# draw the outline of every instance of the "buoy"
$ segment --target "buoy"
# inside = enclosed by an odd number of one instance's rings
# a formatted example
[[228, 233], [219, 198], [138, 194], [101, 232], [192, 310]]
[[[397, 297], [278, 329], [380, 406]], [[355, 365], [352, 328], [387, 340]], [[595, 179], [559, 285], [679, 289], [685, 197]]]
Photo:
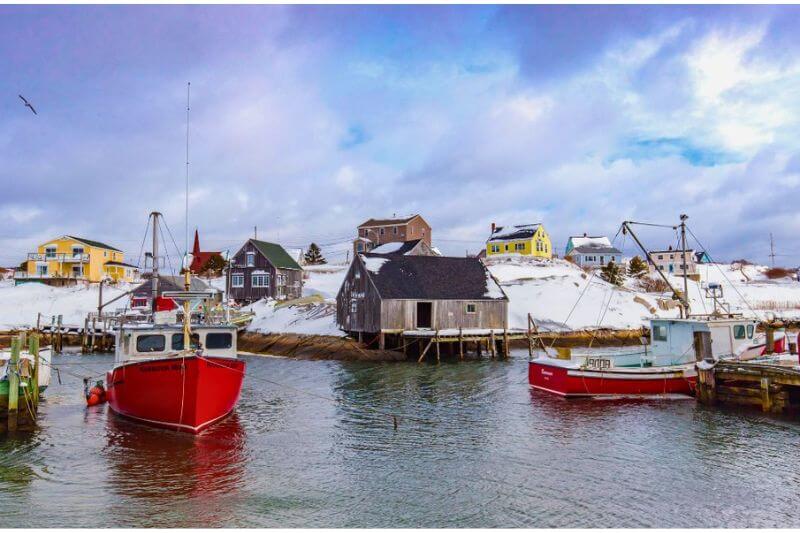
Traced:
[[87, 405], [90, 406], [98, 405], [107, 401], [106, 394], [102, 381], [97, 381], [95, 386], [90, 389], [86, 394]]

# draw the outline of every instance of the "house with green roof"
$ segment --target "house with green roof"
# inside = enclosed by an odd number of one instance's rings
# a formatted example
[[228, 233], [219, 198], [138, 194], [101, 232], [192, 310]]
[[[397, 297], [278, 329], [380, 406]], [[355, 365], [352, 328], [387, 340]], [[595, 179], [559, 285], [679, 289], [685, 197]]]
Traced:
[[249, 239], [231, 259], [227, 282], [229, 297], [240, 303], [250, 303], [263, 299], [283, 300], [300, 298], [302, 294], [303, 273], [300, 265], [287, 252], [280, 244], [253, 239]]

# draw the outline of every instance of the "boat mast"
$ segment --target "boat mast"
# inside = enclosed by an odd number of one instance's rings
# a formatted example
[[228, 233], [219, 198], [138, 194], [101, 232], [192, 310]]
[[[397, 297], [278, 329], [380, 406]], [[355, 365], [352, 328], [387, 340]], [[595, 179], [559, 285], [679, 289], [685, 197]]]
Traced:
[[152, 295], [152, 311], [155, 318], [155, 313], [157, 309], [158, 288], [159, 282], [159, 276], [158, 241], [159, 221], [160, 213], [155, 211], [150, 214], [153, 219], [152, 255], [152, 275], [151, 279]]
[[634, 241], [642, 251], [647, 261], [659, 275], [668, 286], [673, 293], [673, 295], [681, 302], [681, 318], [688, 318], [688, 313], [689, 305], [684, 295], [682, 295], [675, 289], [661, 269], [655, 264], [650, 255], [636, 235], [633, 231], [631, 225], [637, 223], [632, 221], [623, 221], [622, 226], [623, 234], [628, 233], [630, 234]]
[[681, 222], [680, 226], [681, 230], [682, 248], [682, 269], [684, 285], [684, 301], [686, 318], [688, 318], [690, 313], [690, 308], [688, 296], [688, 276], [686, 256], [687, 251], [686, 248], [686, 225], [685, 221], [689, 218], [686, 214], [681, 214], [680, 217]]
[[[184, 284], [185, 291], [190, 291], [191, 281], [189, 254], [188, 253], [189, 231], [189, 130], [190, 96], [190, 82], [187, 82], [186, 135], [186, 158], [185, 223]], [[189, 300], [185, 299], [183, 303], [183, 334], [184, 338], [183, 347], [184, 351], [189, 351], [191, 346], [191, 332], [190, 327], [191, 317]]]

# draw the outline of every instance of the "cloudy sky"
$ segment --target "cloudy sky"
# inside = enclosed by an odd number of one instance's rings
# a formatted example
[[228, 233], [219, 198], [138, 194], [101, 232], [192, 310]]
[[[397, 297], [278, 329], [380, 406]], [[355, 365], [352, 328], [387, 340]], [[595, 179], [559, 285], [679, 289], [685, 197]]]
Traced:
[[[206, 249], [235, 248], [258, 227], [259, 237], [298, 247], [317, 240], [333, 255], [367, 217], [420, 212], [432, 225], [435, 244], [452, 255], [480, 249], [491, 224], [543, 222], [560, 251], [572, 234], [615, 234], [622, 219], [674, 223], [684, 211], [696, 236], [717, 258], [768, 261], [770, 232], [774, 233], [778, 263], [796, 265], [800, 259], [800, 7], [651, 6], [427, 7], [0, 6], [0, 265], [16, 265], [34, 245], [61, 234], [75, 234], [115, 244], [135, 263], [149, 211], [162, 210], [181, 248], [184, 240], [184, 174], [187, 80], [192, 87], [190, 228], [198, 227]], [[646, 240], [655, 248], [675, 242], [673, 231], [646, 232]], [[16, 96], [22, 93], [40, 112], [34, 116]]]

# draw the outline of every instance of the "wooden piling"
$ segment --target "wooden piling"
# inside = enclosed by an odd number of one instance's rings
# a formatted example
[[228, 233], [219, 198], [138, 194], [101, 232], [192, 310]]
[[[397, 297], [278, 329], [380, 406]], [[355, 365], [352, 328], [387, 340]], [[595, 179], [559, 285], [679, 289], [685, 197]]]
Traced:
[[9, 432], [17, 430], [18, 416], [19, 386], [19, 368], [20, 346], [20, 340], [17, 336], [11, 339], [11, 354], [8, 371], [9, 391], [8, 403], [7, 424]]
[[508, 358], [509, 356], [509, 345], [508, 330], [504, 328], [504, 334], [503, 332], [504, 337], [503, 344], [503, 354], [504, 358]]
[[34, 360], [33, 376], [32, 380], [33, 384], [32, 389], [34, 408], [38, 408], [39, 398], [39, 382], [40, 364], [41, 364], [39, 352], [39, 333], [33, 333], [29, 341], [29, 352], [32, 356]]
[[459, 349], [460, 359], [464, 360], [464, 346], [463, 335], [463, 331], [461, 327], [459, 327]]
[[491, 356], [491, 358], [495, 358], [496, 353], [496, 348], [494, 330], [490, 330], [490, 338], [488, 342], [490, 343], [488, 348]]
[[434, 340], [436, 345], [436, 351], [437, 363], [441, 362], [440, 361], [440, 349], [439, 336], [439, 332], [437, 329], [435, 332], [435, 336]]

